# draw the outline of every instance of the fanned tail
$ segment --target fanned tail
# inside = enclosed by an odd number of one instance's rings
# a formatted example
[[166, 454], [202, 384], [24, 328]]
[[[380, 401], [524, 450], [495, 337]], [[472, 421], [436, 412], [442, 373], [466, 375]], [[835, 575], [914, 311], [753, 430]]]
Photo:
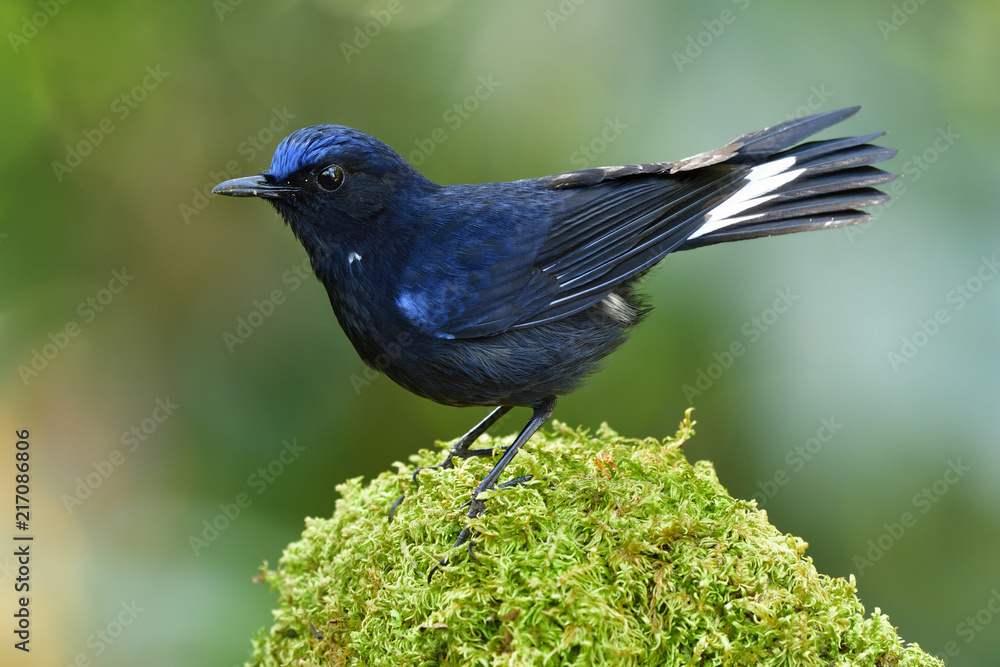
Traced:
[[870, 165], [892, 158], [898, 151], [869, 143], [885, 133], [796, 144], [803, 139], [843, 120], [857, 112], [860, 107], [851, 107], [789, 121], [739, 138], [731, 145], [739, 147], [727, 163], [754, 165], [745, 177], [745, 184], [709, 211], [702, 226], [676, 249], [683, 250], [724, 242], [855, 224], [872, 219], [872, 215], [859, 209], [884, 203], [892, 197], [876, 188], [899, 177]]

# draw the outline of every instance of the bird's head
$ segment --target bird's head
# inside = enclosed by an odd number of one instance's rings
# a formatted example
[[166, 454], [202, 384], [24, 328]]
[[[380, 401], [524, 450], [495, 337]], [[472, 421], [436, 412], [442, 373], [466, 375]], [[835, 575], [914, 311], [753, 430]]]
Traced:
[[276, 149], [269, 169], [260, 175], [229, 180], [214, 187], [213, 193], [231, 196], [251, 196], [266, 199], [280, 212], [307, 249], [314, 250], [344, 236], [360, 232], [390, 205], [404, 187], [429, 183], [394, 150], [374, 137], [349, 127], [334, 125], [318, 125], [299, 130], [286, 137]]

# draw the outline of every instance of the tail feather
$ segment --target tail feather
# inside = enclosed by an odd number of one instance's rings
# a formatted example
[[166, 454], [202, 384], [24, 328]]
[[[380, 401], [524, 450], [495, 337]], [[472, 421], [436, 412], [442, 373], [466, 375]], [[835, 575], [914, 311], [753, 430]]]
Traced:
[[874, 140], [885, 135], [885, 132], [878, 132], [862, 136], [807, 142], [783, 151], [773, 157], [794, 157], [801, 161], [806, 161], [815, 157], [869, 143]]
[[748, 214], [746, 218], [753, 218], [752, 223], [776, 221], [793, 218], [813, 216], [826, 213], [834, 213], [848, 209], [864, 208], [884, 203], [890, 199], [890, 195], [873, 188], [860, 188], [845, 192], [841, 192], [798, 199], [788, 200], [780, 204], [766, 206], [762, 212]]
[[870, 144], [885, 133], [810, 142], [794, 146], [801, 139], [853, 115], [857, 106], [780, 124], [763, 131], [742, 137], [733, 143], [744, 142], [733, 162], [751, 162], [756, 165], [747, 173], [745, 184], [707, 213], [704, 224], [676, 249], [684, 250], [716, 243], [853, 224], [871, 219], [870, 215], [858, 209], [885, 203], [892, 197], [875, 188], [899, 177], [870, 165], [892, 158], [898, 151]]
[[846, 210], [831, 214], [793, 218], [778, 221], [727, 228], [696, 239], [691, 239], [677, 249], [687, 250], [714, 244], [799, 232], [842, 227], [867, 222], [874, 218], [871, 214], [857, 210]]
[[866, 144], [853, 148], [817, 156], [800, 163], [796, 157], [796, 167], [807, 169], [807, 175], [816, 174], [874, 164], [891, 158], [898, 152], [894, 149], [886, 148], [871, 144]]
[[791, 199], [798, 199], [858, 188], [870, 188], [896, 180], [898, 176], [870, 166], [865, 166], [843, 171], [837, 171], [799, 179], [790, 184], [787, 189], [780, 190], [772, 202], [777, 203]]
[[744, 135], [736, 139], [733, 144], [743, 144], [737, 151], [737, 156], [752, 159], [769, 159], [779, 152], [796, 144], [806, 138], [817, 133], [850, 117], [859, 111], [860, 105], [812, 115], [787, 121], [762, 130]]

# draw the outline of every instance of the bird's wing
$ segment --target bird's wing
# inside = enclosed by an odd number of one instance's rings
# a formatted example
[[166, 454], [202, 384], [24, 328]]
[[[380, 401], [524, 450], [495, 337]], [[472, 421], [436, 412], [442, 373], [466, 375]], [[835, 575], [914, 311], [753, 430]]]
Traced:
[[562, 198], [558, 193], [546, 192], [528, 180], [513, 183], [451, 186], [440, 189], [422, 211], [421, 237], [399, 271], [398, 290], [394, 299], [398, 309], [419, 331], [443, 338], [467, 338], [492, 335], [504, 331], [545, 308], [559, 290], [558, 281], [535, 266], [535, 261], [545, 242], [551, 218], [550, 209]]
[[[676, 162], [633, 165], [584, 170], [509, 185], [510, 191], [492, 200], [475, 218], [492, 233], [474, 235], [480, 242], [469, 248], [467, 259], [440, 258], [439, 266], [450, 267], [444, 289], [440, 280], [422, 281], [416, 275], [403, 283], [423, 285], [399, 304], [412, 321], [445, 338], [479, 337], [558, 320], [595, 305], [619, 285], [647, 270], [671, 251], [731, 240], [854, 223], [866, 218], [857, 208], [882, 203], [889, 197], [873, 187], [895, 177], [869, 166], [896, 153], [867, 143], [879, 135], [806, 143], [787, 151], [799, 141], [856, 113], [856, 107], [793, 120], [741, 137], [722, 148]], [[442, 252], [454, 254], [454, 243], [439, 243]]]
[[617, 285], [648, 269], [693, 235], [704, 222], [706, 213], [733, 195], [741, 186], [750, 168], [745, 166], [718, 164], [682, 173], [619, 177], [594, 185], [573, 189], [554, 212], [554, 222], [535, 262], [537, 268], [557, 281], [558, 289], [544, 309], [519, 322], [516, 326], [531, 326], [562, 318], [589, 307], [602, 299]]

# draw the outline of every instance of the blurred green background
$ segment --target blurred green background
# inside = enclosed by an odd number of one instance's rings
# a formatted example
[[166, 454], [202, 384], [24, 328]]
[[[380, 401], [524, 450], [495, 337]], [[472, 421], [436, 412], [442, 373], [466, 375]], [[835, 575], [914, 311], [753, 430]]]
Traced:
[[[555, 417], [574, 425], [607, 422], [628, 436], [670, 436], [689, 404], [696, 406], [697, 436], [687, 447], [689, 458], [714, 460], [723, 483], [736, 497], [755, 497], [780, 529], [803, 537], [820, 572], [857, 578], [861, 600], [888, 613], [903, 637], [957, 665], [993, 664], [1000, 651], [1000, 382], [1000, 279], [996, 278], [1000, 88], [1000, 9], [993, 1], [804, 3], [731, 0], [683, 3], [552, 0], [487, 4], [447, 0], [151, 3], [7, 0], [0, 8], [6, 45], [0, 48], [0, 359], [0, 497], [12, 518], [14, 430], [30, 428], [32, 448], [32, 653], [15, 652], [5, 631], [0, 663], [20, 665], [235, 665], [246, 659], [251, 633], [270, 623], [274, 593], [250, 580], [264, 560], [274, 564], [309, 515], [329, 515], [344, 478], [375, 475], [420, 447], [465, 432], [486, 411], [443, 407], [415, 397], [381, 377], [359, 385], [365, 369], [339, 328], [318, 280], [298, 276], [305, 253], [267, 204], [204, 195], [220, 179], [263, 171], [278, 140], [296, 128], [326, 122], [350, 125], [380, 137], [440, 183], [512, 180], [607, 164], [679, 159], [792, 116], [864, 104], [836, 133], [891, 132], [882, 142], [901, 151], [886, 167], [902, 174], [897, 198], [871, 226], [720, 246], [671, 256], [646, 282], [656, 310], [586, 388], [561, 400]], [[0, 535], [0, 611], [12, 626], [14, 564], [11, 526]], [[518, 429], [528, 414], [519, 410], [498, 432]], [[240, 338], [240, 318], [258, 324]], [[736, 341], [745, 353], [725, 356]]]

